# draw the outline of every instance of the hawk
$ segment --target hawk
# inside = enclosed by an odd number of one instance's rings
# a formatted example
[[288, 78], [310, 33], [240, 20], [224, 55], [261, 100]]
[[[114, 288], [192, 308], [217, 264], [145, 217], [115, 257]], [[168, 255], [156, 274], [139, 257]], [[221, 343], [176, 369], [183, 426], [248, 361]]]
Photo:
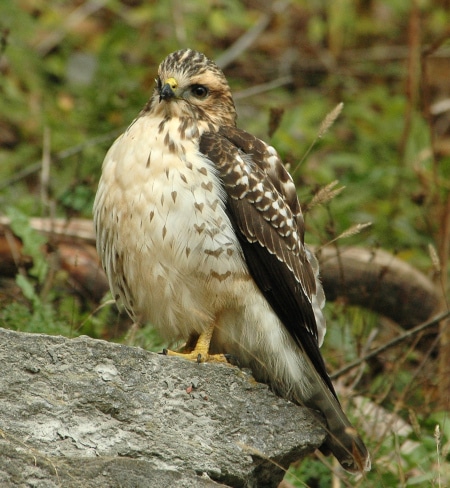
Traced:
[[201, 53], [185, 48], [171, 54], [160, 63], [154, 93], [139, 115], [114, 143], [106, 155], [94, 204], [94, 219], [97, 237], [97, 247], [115, 299], [122, 302], [131, 318], [137, 322], [150, 321], [167, 340], [184, 339], [190, 347], [189, 358], [206, 361], [225, 353], [237, 359], [239, 365], [251, 368], [257, 380], [269, 383], [276, 392], [288, 399], [320, 411], [325, 417], [329, 434], [321, 450], [332, 453], [348, 471], [370, 470], [370, 457], [363, 442], [343, 412], [319, 350], [325, 331], [325, 322], [321, 310], [325, 302], [316, 259], [304, 243], [304, 223], [294, 184], [275, 149], [236, 126], [236, 111], [227, 79], [216, 64]]

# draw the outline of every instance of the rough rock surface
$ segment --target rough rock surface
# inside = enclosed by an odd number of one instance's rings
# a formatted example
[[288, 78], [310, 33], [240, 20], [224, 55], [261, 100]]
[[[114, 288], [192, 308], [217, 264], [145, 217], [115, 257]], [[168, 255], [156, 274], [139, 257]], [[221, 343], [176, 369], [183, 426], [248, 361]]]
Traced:
[[313, 412], [278, 398], [264, 385], [256, 383], [249, 373], [227, 365], [193, 363], [177, 358], [163, 356], [140, 349], [82, 337], [74, 339], [16, 332], [0, 329], [0, 486], [5, 487], [134, 487], [276, 487], [283, 477], [283, 469], [312, 451], [322, 443], [325, 433], [319, 417]]

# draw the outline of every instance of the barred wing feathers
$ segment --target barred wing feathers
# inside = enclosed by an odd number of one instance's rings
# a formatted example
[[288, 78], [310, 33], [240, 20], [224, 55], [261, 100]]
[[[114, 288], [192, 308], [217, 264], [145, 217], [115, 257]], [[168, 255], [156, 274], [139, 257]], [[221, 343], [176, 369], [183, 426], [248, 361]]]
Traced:
[[312, 297], [316, 292], [315, 274], [309, 261], [303, 240], [303, 220], [293, 182], [275, 151], [257, 138], [235, 127], [224, 127], [217, 133], [207, 133], [202, 136], [199, 150], [212, 161], [217, 169], [227, 195], [227, 209], [242, 248], [248, 268], [258, 287], [302, 351], [308, 356], [314, 367], [335, 397], [335, 391], [327, 372], [318, 346], [318, 331], [312, 304]]

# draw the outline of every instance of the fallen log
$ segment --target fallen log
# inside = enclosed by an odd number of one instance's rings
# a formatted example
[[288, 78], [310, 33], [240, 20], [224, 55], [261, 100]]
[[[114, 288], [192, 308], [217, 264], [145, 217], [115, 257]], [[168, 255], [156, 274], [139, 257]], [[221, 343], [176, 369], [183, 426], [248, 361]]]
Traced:
[[[405, 328], [411, 328], [426, 320], [438, 311], [440, 299], [437, 289], [428, 277], [408, 263], [383, 250], [377, 249], [373, 250], [355, 247], [330, 247], [322, 248], [317, 254], [321, 269], [321, 278], [328, 301], [343, 300], [349, 304], [363, 307], [390, 318]], [[61, 219], [56, 220], [32, 218], [30, 222], [32, 228], [46, 235], [51, 245], [51, 250], [58, 253], [61, 267], [70, 273], [72, 285], [79, 293], [99, 301], [109, 289], [106, 278], [100, 266], [95, 249], [95, 236], [92, 221], [84, 219], [65, 220]], [[21, 246], [19, 238], [14, 239], [16, 250], [11, 244], [11, 233], [8, 241], [9, 221], [3, 217], [0, 221], [0, 275], [15, 274], [18, 265], [31, 266], [29, 258], [20, 253]]]

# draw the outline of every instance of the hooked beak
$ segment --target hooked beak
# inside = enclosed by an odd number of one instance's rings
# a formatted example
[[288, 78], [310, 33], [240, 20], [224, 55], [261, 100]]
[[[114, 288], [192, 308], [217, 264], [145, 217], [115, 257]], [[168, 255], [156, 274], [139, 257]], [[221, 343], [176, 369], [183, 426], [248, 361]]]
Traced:
[[159, 95], [159, 101], [165, 100], [169, 100], [176, 97], [175, 90], [177, 88], [178, 84], [174, 78], [168, 78], [161, 89]]
[[171, 86], [167, 83], [161, 88], [159, 99], [160, 103], [163, 100], [168, 100], [175, 97], [175, 94]]

